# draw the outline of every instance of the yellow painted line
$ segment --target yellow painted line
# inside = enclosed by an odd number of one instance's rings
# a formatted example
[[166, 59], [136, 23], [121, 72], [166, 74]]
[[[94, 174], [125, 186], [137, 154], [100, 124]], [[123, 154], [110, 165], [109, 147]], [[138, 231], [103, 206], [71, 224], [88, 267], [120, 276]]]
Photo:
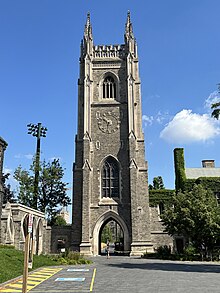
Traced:
[[0, 289], [0, 292], [14, 292], [12, 293], [17, 292], [22, 292], [22, 290], [10, 289], [9, 289], [3, 288], [5, 289]]
[[96, 272], [96, 268], [94, 268], [93, 274], [90, 286], [90, 292], [94, 291], [93, 290], [93, 287], [95, 279]]
[[22, 288], [22, 284], [19, 284], [15, 283], [17, 284], [13, 284], [7, 285], [11, 288], [15, 288], [20, 289]]
[[42, 271], [34, 273], [35, 276], [41, 275], [42, 276], [52, 276], [54, 273], [55, 272], [51, 273], [40, 272]]
[[40, 280], [38, 281], [45, 279], [45, 277], [35, 276], [37, 277], [32, 276], [34, 277], [28, 277], [28, 281], [29, 279], [34, 281], [36, 280], [36, 281]]
[[56, 268], [42, 268], [43, 271], [56, 271], [58, 269]]
[[[37, 282], [37, 280], [35, 284], [36, 285], [34, 285], [28, 290], [26, 291], [30, 291], [29, 290], [34, 288], [38, 285], [44, 281], [48, 279], [52, 276], [58, 272], [62, 270], [62, 268], [58, 268], [53, 270], [53, 274], [47, 275], [49, 276], [44, 276], [44, 279], [41, 280]], [[31, 281], [33, 276], [34, 277], [36, 274], [37, 273], [41, 272], [43, 269], [39, 271], [35, 273], [34, 273], [28, 277], [28, 281], [30, 277]]]
[[[8, 287], [18, 289], [22, 289], [23, 284], [21, 284], [15, 283], [17, 284], [12, 284]], [[28, 283], [27, 285], [27, 289], [31, 289], [34, 287], [32, 286], [28, 286]]]
[[[28, 280], [27, 284], [28, 282], [28, 285], [35, 284], [36, 284], [36, 282]], [[21, 281], [19, 281], [18, 284], [23, 284], [23, 282]]]
[[[29, 275], [27, 281], [27, 292], [34, 288], [38, 285], [44, 281], [48, 279], [52, 276], [58, 272], [62, 270], [62, 268], [59, 268], [53, 269], [49, 272], [48, 273], [44, 273], [45, 270], [48, 270], [45, 268], [43, 268]], [[23, 280], [21, 278], [16, 281], [12, 283], [10, 283], [1, 288], [0, 287], [0, 292], [13, 292], [11, 293], [17, 292], [21, 293], [22, 291], [22, 282]]]

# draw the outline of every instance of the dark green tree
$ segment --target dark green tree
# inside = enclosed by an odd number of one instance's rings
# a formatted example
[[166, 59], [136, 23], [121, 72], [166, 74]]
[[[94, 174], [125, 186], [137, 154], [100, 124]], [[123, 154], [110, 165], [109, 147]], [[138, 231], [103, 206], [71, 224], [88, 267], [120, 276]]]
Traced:
[[165, 189], [162, 177], [160, 176], [156, 176], [158, 177], [154, 177], [153, 180], [153, 186], [151, 183], [149, 186], [149, 190], [156, 190]]
[[19, 184], [19, 186], [17, 192], [18, 196], [17, 197], [18, 202], [29, 207], [33, 207], [33, 203], [34, 185], [34, 177], [31, 173], [31, 171], [23, 170], [21, 166], [18, 166], [14, 173], [14, 178]]
[[51, 225], [60, 226], [66, 226], [67, 224], [66, 220], [60, 215], [55, 216], [52, 220], [52, 221]]
[[[211, 105], [211, 109], [213, 109], [212, 113], [212, 117], [213, 117], [218, 120], [220, 116], [220, 101]], [[219, 94], [220, 92], [220, 85], [219, 83], [218, 88]]]
[[166, 208], [164, 212], [161, 216], [163, 223], [168, 234], [172, 236], [177, 235], [183, 235], [201, 254], [203, 250], [207, 253], [212, 251], [214, 247], [218, 242], [220, 238], [220, 209], [218, 205], [217, 201], [212, 191], [204, 189], [203, 185], [194, 185], [193, 189], [189, 192], [180, 192], [173, 197], [173, 205]]
[[64, 174], [64, 170], [61, 165], [59, 159], [55, 159], [50, 163], [43, 162], [41, 168], [39, 182], [39, 197], [38, 201], [39, 203], [39, 207], [41, 211], [46, 211], [47, 216], [50, 222], [56, 216], [58, 211], [60, 207], [67, 207], [70, 203], [70, 199], [67, 195], [67, 184], [62, 181]]
[[109, 224], [106, 224], [103, 229], [102, 231], [101, 238], [101, 242], [103, 243], [107, 243], [107, 241], [112, 242], [113, 238], [111, 227], [110, 228]]
[[11, 190], [11, 186], [8, 182], [8, 184], [5, 182], [9, 179], [10, 173], [6, 173], [8, 174], [3, 174], [2, 177], [2, 183], [4, 191], [3, 200], [3, 204], [6, 204], [8, 202], [12, 203], [16, 202], [14, 191]]
[[[39, 211], [45, 212], [49, 223], [54, 223], [54, 219], [60, 209], [60, 207], [64, 207], [70, 205], [70, 199], [67, 195], [67, 187], [68, 183], [63, 183], [64, 170], [59, 161], [59, 159], [55, 159], [51, 162], [46, 163], [44, 160], [40, 165], [39, 174], [39, 187], [37, 203]], [[18, 194], [18, 202], [33, 208], [34, 182], [34, 161], [31, 166], [29, 171], [25, 170], [24, 171], [20, 165], [15, 171], [14, 174], [14, 178], [18, 181], [19, 185]]]

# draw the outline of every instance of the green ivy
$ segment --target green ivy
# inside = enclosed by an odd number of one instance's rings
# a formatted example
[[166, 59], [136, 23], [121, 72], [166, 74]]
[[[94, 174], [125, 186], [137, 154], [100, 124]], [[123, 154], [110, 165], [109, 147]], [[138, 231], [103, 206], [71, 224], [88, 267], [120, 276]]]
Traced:
[[188, 191], [192, 190], [194, 184], [202, 184], [205, 189], [209, 189], [213, 191], [214, 192], [219, 192], [220, 188], [220, 177], [202, 177], [195, 179], [187, 179], [185, 173], [184, 148], [177, 148], [175, 149], [174, 150], [174, 154], [175, 174], [175, 183], [176, 193], [180, 190], [184, 191]]
[[184, 149], [182, 148], [175, 148], [174, 151], [174, 156], [175, 174], [175, 183], [176, 191], [183, 190], [184, 190], [184, 184], [186, 180], [185, 169], [184, 153]]
[[172, 198], [175, 193], [175, 190], [163, 189], [159, 190], [149, 190], [149, 203], [152, 208], [160, 203], [164, 203], [165, 204], [170, 203], [172, 202]]
[[220, 177], [201, 177], [195, 180], [196, 185], [197, 184], [202, 184], [205, 189], [210, 189], [214, 192], [219, 192], [220, 190]]

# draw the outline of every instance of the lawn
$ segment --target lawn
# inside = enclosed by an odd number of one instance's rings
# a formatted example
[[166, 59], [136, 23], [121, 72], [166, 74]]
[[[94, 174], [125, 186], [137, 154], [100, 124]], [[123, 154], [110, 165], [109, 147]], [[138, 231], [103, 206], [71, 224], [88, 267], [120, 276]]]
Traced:
[[[23, 251], [19, 251], [13, 248], [14, 247], [0, 245], [0, 283], [2, 283], [6, 281], [21, 275], [23, 274], [23, 267], [24, 253]], [[46, 256], [41, 255], [39, 256], [34, 256], [33, 267], [33, 269], [44, 266], [58, 265], [59, 263], [56, 261]]]
[[[0, 245], [0, 284], [23, 274], [24, 251], [15, 250], [12, 246]], [[52, 266], [68, 264], [74, 265], [77, 264], [89, 264], [92, 262], [83, 258], [83, 256], [76, 252], [67, 252], [64, 254], [62, 254], [55, 257], [43, 255], [38, 256], [34, 255], [33, 262], [33, 270], [45, 266]], [[28, 270], [31, 271], [31, 269]]]

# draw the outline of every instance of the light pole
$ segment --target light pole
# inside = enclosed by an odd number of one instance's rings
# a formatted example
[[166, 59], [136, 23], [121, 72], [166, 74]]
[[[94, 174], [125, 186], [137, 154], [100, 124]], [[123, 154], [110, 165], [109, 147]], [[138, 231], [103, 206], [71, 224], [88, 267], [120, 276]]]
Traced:
[[40, 157], [40, 137], [46, 137], [47, 128], [42, 126], [41, 122], [37, 124], [29, 124], [27, 125], [28, 129], [28, 134], [30, 134], [36, 137], [37, 137], [36, 158], [35, 156], [35, 170], [34, 187], [34, 191], [33, 204], [33, 208], [36, 209], [37, 209], [38, 187], [39, 179]]

